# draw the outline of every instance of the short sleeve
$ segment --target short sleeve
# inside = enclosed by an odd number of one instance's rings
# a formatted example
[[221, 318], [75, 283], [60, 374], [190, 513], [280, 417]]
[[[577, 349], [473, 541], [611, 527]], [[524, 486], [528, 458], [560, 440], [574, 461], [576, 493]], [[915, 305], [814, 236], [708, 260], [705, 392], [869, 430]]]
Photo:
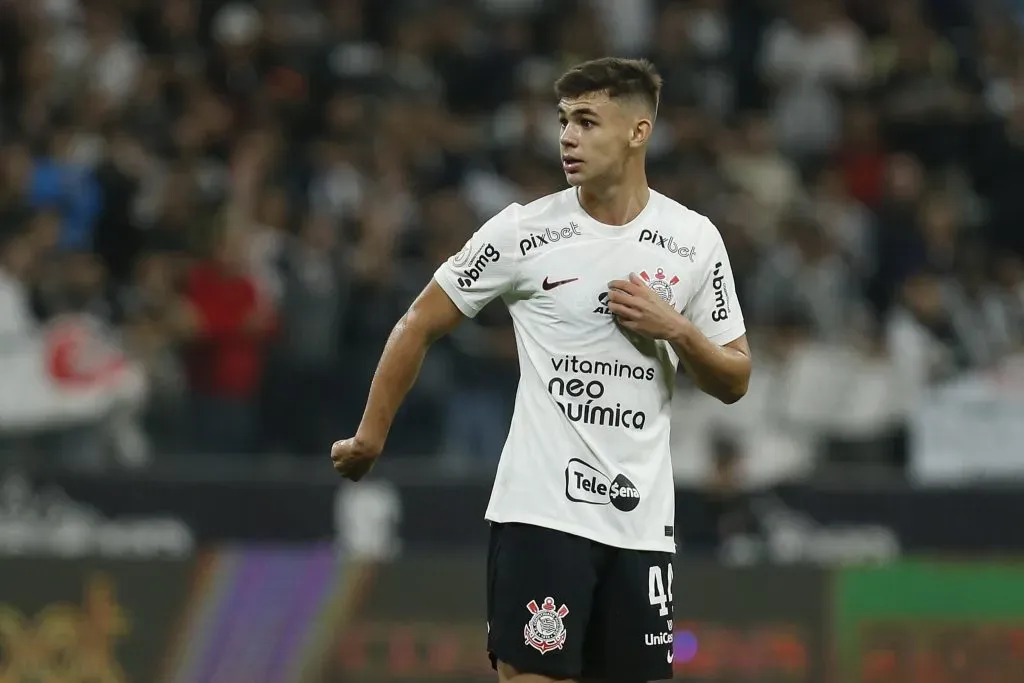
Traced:
[[709, 227], [713, 232], [713, 240], [706, 251], [705, 269], [700, 287], [687, 304], [683, 312], [709, 340], [719, 345], [725, 345], [741, 337], [746, 332], [740, 305], [736, 293], [735, 281], [727, 253], [718, 229], [709, 223]]
[[492, 218], [479, 228], [460, 251], [453, 255], [435, 271], [434, 279], [465, 316], [472, 318], [491, 301], [514, 288], [517, 274], [517, 260], [518, 204], [512, 204]]

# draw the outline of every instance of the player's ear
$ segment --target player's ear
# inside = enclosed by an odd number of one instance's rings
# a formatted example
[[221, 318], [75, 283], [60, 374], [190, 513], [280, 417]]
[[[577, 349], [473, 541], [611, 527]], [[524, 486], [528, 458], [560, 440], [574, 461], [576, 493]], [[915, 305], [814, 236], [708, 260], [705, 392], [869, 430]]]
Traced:
[[646, 117], [642, 117], [637, 119], [631, 129], [630, 140], [630, 146], [634, 148], [639, 148], [645, 145], [648, 141], [651, 135], [653, 127], [652, 121]]

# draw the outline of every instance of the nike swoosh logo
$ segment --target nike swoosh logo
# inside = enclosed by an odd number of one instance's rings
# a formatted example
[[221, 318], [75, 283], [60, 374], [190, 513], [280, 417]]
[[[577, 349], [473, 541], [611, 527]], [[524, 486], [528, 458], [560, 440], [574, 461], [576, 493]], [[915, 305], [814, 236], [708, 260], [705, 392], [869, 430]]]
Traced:
[[669, 650], [667, 653], [667, 658], [666, 656], [667, 662], [669, 664], [673, 663], [674, 655], [674, 654], [673, 650]]
[[543, 290], [547, 291], [563, 285], [571, 283], [576, 281], [580, 278], [574, 278], [550, 282], [547, 277], [543, 280], [542, 286]]

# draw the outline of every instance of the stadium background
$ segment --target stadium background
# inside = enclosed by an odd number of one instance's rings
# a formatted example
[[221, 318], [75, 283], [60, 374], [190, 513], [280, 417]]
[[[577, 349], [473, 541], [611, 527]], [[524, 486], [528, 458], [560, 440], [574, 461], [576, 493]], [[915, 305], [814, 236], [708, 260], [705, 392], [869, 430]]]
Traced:
[[206, 0], [0, 0], [0, 681], [178, 683], [408, 683], [492, 681], [483, 656], [483, 506], [507, 424], [517, 371], [507, 314], [491, 308], [434, 348], [374, 478], [355, 488], [338, 484], [326, 458], [329, 444], [355, 428], [378, 353], [391, 326], [432, 272], [491, 212], [562, 187], [550, 84], [563, 67], [604, 54], [649, 56], [667, 79], [649, 166], [652, 186], [713, 218], [730, 248], [757, 366], [748, 398], [727, 410], [700, 396], [680, 377], [672, 444], [679, 491], [675, 663], [678, 680], [724, 683], [1016, 683], [1024, 668], [1024, 395], [1021, 354], [1024, 337], [1024, 4], [1017, 0], [310, 0], [228, 3]]

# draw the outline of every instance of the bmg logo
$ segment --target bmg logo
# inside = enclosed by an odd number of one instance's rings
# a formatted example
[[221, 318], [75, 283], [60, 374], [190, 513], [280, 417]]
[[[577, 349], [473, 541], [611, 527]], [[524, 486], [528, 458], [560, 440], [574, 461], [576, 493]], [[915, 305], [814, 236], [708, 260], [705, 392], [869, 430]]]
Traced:
[[478, 281], [489, 264], [494, 263], [500, 260], [500, 253], [491, 243], [487, 243], [471, 257], [464, 260], [464, 263], [458, 264], [463, 267], [459, 272], [459, 276], [457, 282], [458, 286], [463, 289], [469, 289]]
[[728, 295], [725, 290], [724, 281], [724, 275], [721, 274], [722, 262], [716, 262], [713, 274], [712, 284], [714, 293], [715, 307], [711, 316], [712, 320], [716, 322], [721, 322], [727, 320], [729, 315], [729, 308]]

